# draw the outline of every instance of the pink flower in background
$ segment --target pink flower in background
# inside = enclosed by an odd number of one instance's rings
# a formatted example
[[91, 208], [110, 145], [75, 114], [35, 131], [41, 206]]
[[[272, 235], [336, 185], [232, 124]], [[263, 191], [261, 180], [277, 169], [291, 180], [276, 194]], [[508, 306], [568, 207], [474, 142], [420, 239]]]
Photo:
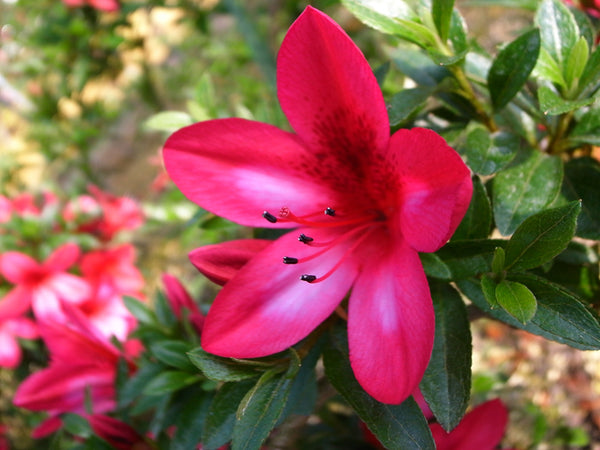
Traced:
[[10, 220], [12, 213], [12, 203], [6, 196], [0, 195], [0, 224], [8, 222]]
[[[31, 375], [19, 386], [13, 401], [16, 406], [35, 411], [46, 411], [51, 417], [41, 425], [35, 436], [40, 437], [57, 429], [62, 424], [57, 419], [60, 414], [66, 412], [81, 413], [104, 413], [112, 410], [116, 407], [115, 392], [115, 378], [119, 358], [126, 357], [130, 363], [130, 370], [135, 369], [127, 355], [123, 354], [105, 337], [78, 311], [66, 304], [65, 312], [68, 317], [68, 323], [56, 323], [52, 321], [39, 321], [39, 330], [50, 352], [50, 366]], [[88, 395], [91, 403], [91, 412], [86, 409]]]
[[6, 427], [4, 425], [0, 424], [0, 450], [9, 450], [10, 448], [8, 441], [5, 436], [6, 431]]
[[575, 6], [589, 14], [591, 16], [596, 18], [600, 18], [600, 0], [573, 0], [575, 1], [567, 0], [563, 0], [566, 4]]
[[168, 300], [174, 314], [178, 319], [182, 319], [184, 310], [188, 310], [188, 318], [200, 336], [204, 322], [204, 316], [201, 312], [198, 307], [185, 288], [178, 279], [171, 275], [167, 274], [163, 274], [162, 279], [163, 284], [165, 287], [167, 300]]
[[3, 367], [12, 369], [17, 367], [21, 361], [22, 355], [22, 351], [16, 338], [35, 339], [39, 336], [35, 322], [28, 318], [24, 317], [18, 317], [0, 320], [0, 367]]
[[88, 420], [93, 432], [111, 444], [116, 450], [154, 450], [156, 446], [150, 444], [147, 440], [128, 424], [106, 415], [101, 414], [85, 415]]
[[96, 221], [89, 224], [90, 229], [102, 239], [109, 241], [119, 232], [125, 230], [132, 230], [137, 228], [143, 224], [144, 220], [144, 215], [138, 203], [133, 199], [126, 197], [118, 197], [102, 190], [95, 186], [89, 185], [88, 190], [92, 196], [98, 203], [103, 213], [101, 220]]
[[55, 318], [61, 314], [61, 301], [79, 303], [90, 296], [90, 287], [86, 281], [66, 271], [78, 260], [80, 253], [76, 244], [67, 243], [54, 250], [44, 262], [40, 263], [28, 255], [14, 251], [5, 252], [0, 259], [0, 272], [7, 281], [15, 285], [0, 301], [0, 319], [19, 316], [28, 310], [32, 305], [37, 319], [46, 318]]
[[116, 0], [63, 0], [64, 4], [70, 7], [79, 7], [87, 5], [99, 10], [109, 12], [113, 12], [119, 10], [120, 6], [119, 2]]
[[278, 228], [297, 228], [257, 252], [222, 288], [208, 314], [201, 337], [204, 350], [226, 357], [253, 358], [279, 352], [303, 339], [335, 310], [349, 292], [348, 331], [351, 363], [358, 382], [377, 400], [387, 403], [401, 403], [417, 386], [430, 358], [434, 334], [434, 314], [428, 286], [417, 252], [434, 252], [446, 243], [460, 222], [470, 202], [472, 187], [469, 170], [454, 150], [435, 132], [425, 129], [400, 130], [390, 137], [386, 106], [376, 80], [364, 56], [338, 25], [320, 11], [309, 6], [288, 31], [280, 49], [277, 65], [278, 98], [296, 135], [266, 124], [239, 119], [221, 119], [194, 124], [173, 134], [165, 144], [164, 157], [168, 174], [187, 197], [213, 213], [245, 225]]

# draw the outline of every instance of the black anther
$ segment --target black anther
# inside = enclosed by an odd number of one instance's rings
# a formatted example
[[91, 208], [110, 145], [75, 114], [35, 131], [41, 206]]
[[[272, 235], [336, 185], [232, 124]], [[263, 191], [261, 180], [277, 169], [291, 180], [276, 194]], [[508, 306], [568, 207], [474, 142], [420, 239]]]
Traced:
[[301, 234], [298, 238], [299, 241], [305, 244], [307, 244], [315, 240], [314, 239], [314, 238], [304, 235], [306, 234]]
[[277, 222], [277, 218], [273, 215], [267, 211], [264, 211], [262, 215], [263, 217], [264, 218], [271, 223], [275, 223]]
[[302, 276], [301, 274], [300, 280], [310, 283], [314, 282], [314, 281], [318, 278], [314, 275], [303, 274]]
[[328, 207], [324, 210], [324, 214], [330, 216], [335, 216], [335, 210], [333, 208], [329, 207]]
[[298, 263], [298, 259], [297, 258], [285, 256], [283, 259], [284, 264], [296, 264]]

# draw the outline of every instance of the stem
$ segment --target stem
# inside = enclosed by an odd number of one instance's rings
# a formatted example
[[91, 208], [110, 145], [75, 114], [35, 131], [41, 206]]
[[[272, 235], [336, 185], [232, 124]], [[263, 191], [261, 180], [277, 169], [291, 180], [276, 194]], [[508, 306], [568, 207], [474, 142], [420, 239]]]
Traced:
[[556, 128], [556, 132], [552, 136], [550, 141], [547, 147], [547, 153], [552, 154], [556, 154], [562, 152], [561, 141], [565, 135], [572, 121], [574, 112], [570, 111], [560, 117]]

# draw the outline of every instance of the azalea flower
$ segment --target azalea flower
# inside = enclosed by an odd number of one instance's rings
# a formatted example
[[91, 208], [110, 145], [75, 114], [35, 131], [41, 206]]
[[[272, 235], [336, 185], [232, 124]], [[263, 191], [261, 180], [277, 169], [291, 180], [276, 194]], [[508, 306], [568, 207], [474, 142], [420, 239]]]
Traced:
[[227, 282], [216, 298], [206, 318], [202, 336], [204, 350], [224, 357], [251, 358], [277, 353], [300, 341], [326, 319], [350, 292], [348, 307], [348, 334], [351, 365], [358, 381], [372, 397], [386, 403], [400, 403], [417, 387], [430, 358], [434, 335], [434, 315], [428, 284], [417, 252], [435, 252], [451, 237], [469, 205], [472, 189], [469, 170], [455, 151], [436, 132], [420, 128], [398, 130], [391, 138], [386, 106], [376, 80], [364, 56], [342, 29], [326, 15], [309, 6], [290, 28], [279, 50], [277, 65], [278, 98], [295, 134], [266, 124], [240, 119], [221, 119], [198, 123], [175, 132], [164, 146], [165, 166], [171, 178], [187, 197], [209, 211], [243, 225], [278, 228], [295, 228], [258, 252]]
[[118, 11], [120, 7], [119, 1], [115, 0], [63, 0], [64, 4], [70, 7], [80, 7], [88, 5], [95, 9], [103, 11], [110, 12]]
[[166, 296], [169, 303], [174, 314], [178, 319], [182, 319], [184, 309], [188, 310], [188, 319], [200, 336], [204, 323], [204, 316], [188, 292], [178, 279], [169, 274], [163, 274], [162, 281], [166, 291]]
[[0, 318], [21, 316], [32, 305], [37, 318], [57, 318], [61, 313], [61, 301], [77, 303], [86, 299], [90, 294], [90, 288], [87, 282], [67, 271], [78, 259], [80, 254], [78, 246], [72, 243], [67, 243], [54, 250], [44, 262], [39, 263], [29, 255], [15, 251], [4, 252], [0, 261], [0, 273], [11, 283], [15, 285], [0, 301]]
[[96, 434], [111, 444], [111, 446], [118, 450], [152, 450], [157, 447], [151, 444], [149, 438], [148, 440], [129, 425], [112, 417], [102, 414], [98, 414], [90, 415], [86, 414], [85, 416], [95, 434]]
[[37, 325], [31, 319], [24, 317], [17, 317], [3, 320], [0, 320], [0, 367], [13, 369], [17, 367], [21, 361], [22, 356], [22, 352], [19, 344], [16, 338], [34, 339], [38, 337]]

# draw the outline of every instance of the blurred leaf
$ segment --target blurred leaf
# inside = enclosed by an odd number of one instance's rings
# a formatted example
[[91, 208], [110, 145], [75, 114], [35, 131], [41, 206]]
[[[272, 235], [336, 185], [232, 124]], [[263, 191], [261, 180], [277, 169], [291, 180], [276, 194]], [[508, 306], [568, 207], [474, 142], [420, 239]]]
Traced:
[[188, 353], [188, 357], [194, 365], [198, 367], [207, 378], [217, 381], [239, 381], [259, 376], [261, 373], [257, 371], [255, 367], [241, 364], [229, 358], [220, 357], [209, 353], [198, 347]]
[[589, 157], [571, 159], [565, 166], [565, 176], [563, 190], [563, 195], [570, 200], [574, 200], [581, 199], [582, 203], [581, 213], [578, 219], [576, 235], [588, 239], [600, 240], [600, 163], [594, 159]]
[[454, 241], [469, 239], [483, 239], [487, 238], [491, 230], [492, 216], [492, 211], [490, 202], [486, 190], [478, 176], [473, 176], [473, 193], [469, 207], [462, 221], [452, 237]]
[[509, 168], [498, 173], [493, 181], [493, 208], [496, 224], [501, 234], [506, 236], [513, 233], [520, 223], [528, 217], [542, 210], [557, 197], [562, 183], [563, 173], [563, 165], [561, 159], [555, 156], [549, 156], [533, 150], [527, 150], [518, 155]]
[[530, 269], [541, 265], [551, 260], [565, 249], [575, 234], [578, 214], [581, 210], [581, 201], [574, 201], [565, 206], [542, 211], [526, 219], [516, 230], [506, 246], [506, 252], [505, 269], [514, 271]]
[[155, 313], [157, 317], [158, 322], [163, 326], [167, 328], [171, 328], [177, 323], [177, 319], [168, 300], [162, 291], [158, 291], [155, 297], [154, 304], [153, 304]]
[[452, 14], [450, 23], [449, 38], [452, 43], [455, 53], [459, 54], [468, 51], [469, 47], [467, 35], [466, 24], [465, 20], [461, 15], [458, 9], [454, 8]]
[[174, 392], [200, 380], [199, 379], [198, 375], [180, 371], [168, 370], [161, 372], [156, 376], [150, 380], [144, 388], [143, 394], [150, 396], [160, 396]]
[[578, 93], [580, 98], [584, 98], [585, 94], [592, 95], [597, 88], [600, 81], [600, 46], [598, 46], [592, 53], [588, 60], [580, 79]]
[[143, 127], [149, 130], [171, 132], [177, 131], [179, 129], [192, 124], [193, 120], [188, 113], [177, 111], [163, 111], [152, 116], [143, 123]]
[[255, 382], [247, 380], [237, 382], [231, 382], [223, 384], [216, 394], [212, 402], [204, 424], [202, 438], [203, 449], [210, 450], [216, 449], [224, 445], [231, 440], [236, 419], [236, 412], [240, 403], [249, 390], [254, 386]]
[[490, 175], [500, 170], [508, 164], [515, 156], [520, 146], [520, 142], [519, 137], [511, 133], [502, 131], [491, 133], [486, 128], [476, 123], [468, 128], [465, 144], [459, 147], [459, 152], [465, 157], [467, 165], [476, 173], [483, 175]]
[[504, 280], [497, 284], [495, 291], [495, 297], [498, 304], [507, 312], [522, 323], [525, 324], [535, 315], [537, 304], [534, 294], [524, 285], [520, 283], [506, 280]]
[[445, 42], [448, 38], [450, 31], [451, 22], [454, 5], [454, 0], [432, 0], [432, 15], [435, 26], [442, 41]]
[[538, 100], [540, 104], [540, 107], [544, 114], [549, 115], [557, 115], [566, 113], [588, 105], [594, 102], [595, 98], [592, 97], [579, 100], [566, 100], [559, 96], [557, 93], [547, 86], [540, 86], [538, 90]]
[[394, 52], [392, 61], [400, 70], [404, 74], [413, 80], [420, 86], [426, 86], [435, 89], [439, 88], [439, 84], [446, 78], [451, 76], [450, 71], [446, 68], [436, 64], [421, 51], [410, 48], [401, 48]]
[[503, 108], [523, 87], [536, 64], [540, 49], [540, 33], [537, 28], [525, 33], [514, 40], [501, 50], [493, 62], [488, 74], [487, 80], [493, 106], [497, 110]]
[[492, 309], [484, 297], [480, 284], [477, 280], [462, 280], [457, 282], [459, 289], [479, 308], [489, 315], [510, 325], [557, 342], [569, 345], [582, 350], [600, 350], [600, 325], [596, 316], [581, 303], [576, 297], [561, 286], [539, 277], [527, 274], [513, 274], [510, 278], [525, 285], [530, 289], [537, 299], [537, 311], [531, 320], [525, 324], [517, 320], [502, 309]]
[[365, 392], [355, 379], [349, 360], [345, 327], [338, 327], [332, 334], [330, 341], [326, 347], [323, 356], [326, 375], [332, 384], [342, 396], [346, 400], [385, 448], [392, 450], [435, 449], [435, 444], [424, 416], [416, 402], [410, 397], [399, 405], [389, 405], [378, 402]]
[[566, 62], [569, 55], [579, 36], [578, 27], [575, 19], [565, 4], [558, 0], [543, 0], [536, 13], [535, 21], [540, 29], [542, 45], [557, 62], [560, 68], [564, 71]]
[[[254, 387], [246, 395], [239, 405], [237, 412], [237, 421], [234, 426], [231, 450], [258, 450], [278, 421], [286, 405], [291, 388], [293, 379], [286, 374], [276, 374], [270, 370], [263, 374]], [[295, 370], [290, 364], [290, 370]]]
[[406, 89], [399, 92], [392, 97], [388, 103], [388, 113], [391, 126], [395, 126], [408, 119], [415, 113], [424, 106], [433, 92], [433, 89], [422, 87], [416, 87], [418, 88]]
[[[177, 425], [170, 443], [169, 450], [187, 450], [196, 448], [203, 438], [203, 425], [207, 422], [209, 409], [214, 396], [213, 394], [204, 392], [195, 394], [186, 392], [186, 400], [178, 414], [176, 422]], [[207, 444], [202, 441], [203, 449], [208, 449]]]
[[138, 299], [133, 297], [128, 296], [124, 296], [123, 298], [125, 305], [131, 314], [140, 322], [144, 324], [156, 324], [156, 318], [153, 312], [149, 309], [147, 305]]
[[439, 423], [448, 431], [452, 429], [459, 423], [465, 412], [469, 402], [471, 383], [471, 339], [470, 326], [465, 305], [456, 290], [446, 283], [430, 283], [431, 293], [435, 310], [435, 339], [432, 355], [428, 366], [420, 385], [421, 391]]
[[141, 396], [149, 381], [159, 375], [166, 368], [160, 364], [151, 363], [146, 360], [142, 360], [137, 371], [118, 390], [117, 396], [119, 409], [123, 409], [127, 407], [137, 398]]
[[149, 349], [153, 356], [166, 365], [186, 371], [195, 371], [195, 366], [190, 361], [186, 354], [190, 349], [190, 345], [182, 341], [176, 340], [159, 340], [151, 343]]

